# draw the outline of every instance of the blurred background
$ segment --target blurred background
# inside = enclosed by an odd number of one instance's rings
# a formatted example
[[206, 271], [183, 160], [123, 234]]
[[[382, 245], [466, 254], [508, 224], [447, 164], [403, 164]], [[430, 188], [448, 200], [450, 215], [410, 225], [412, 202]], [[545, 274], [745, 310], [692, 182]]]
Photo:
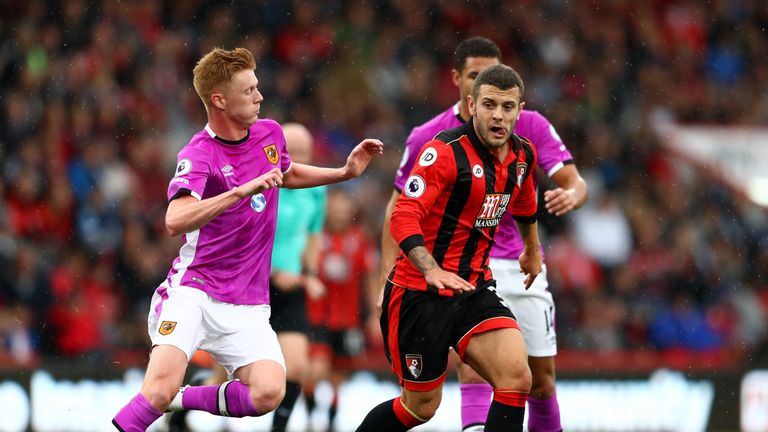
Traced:
[[[416, 1], [396, 0], [259, 1], [149, 0], [117, 1], [1, 1], [0, 29], [0, 400], [27, 410], [26, 420], [0, 424], [0, 430], [86, 430], [36, 419], [35, 372], [46, 371], [49, 380], [120, 380], [127, 369], [145, 366], [149, 346], [145, 323], [150, 299], [182, 243], [164, 232], [165, 194], [179, 149], [205, 124], [205, 111], [191, 84], [194, 62], [212, 47], [246, 47], [256, 55], [263, 117], [303, 123], [314, 133], [317, 165], [341, 165], [350, 149], [365, 136], [384, 140], [387, 152], [359, 179], [342, 187], [356, 203], [356, 223], [377, 247], [383, 213], [408, 132], [455, 102], [458, 94], [450, 79], [452, 51], [460, 40], [473, 35], [488, 36], [501, 47], [504, 61], [518, 70], [526, 83], [526, 107], [547, 115], [572, 153], [591, 190], [587, 206], [561, 219], [541, 213], [540, 226], [557, 310], [558, 368], [560, 382], [652, 382], [656, 370], [678, 371], [684, 385], [707, 384], [703, 428], [690, 430], [768, 430], [768, 378], [761, 374], [768, 366], [768, 173], [768, 2], [753, 0], [676, 0]], [[375, 374], [372, 382], [394, 382], [376, 337], [369, 332], [368, 349], [350, 368]], [[564, 426], [571, 430], [688, 430], [673, 423], [585, 426], [567, 418], [568, 398], [562, 401]]]

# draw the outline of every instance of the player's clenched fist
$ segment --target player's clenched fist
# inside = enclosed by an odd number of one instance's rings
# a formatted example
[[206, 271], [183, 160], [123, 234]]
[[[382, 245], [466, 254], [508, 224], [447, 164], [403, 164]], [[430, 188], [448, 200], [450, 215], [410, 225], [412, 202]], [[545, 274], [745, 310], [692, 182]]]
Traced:
[[281, 186], [283, 182], [283, 174], [279, 168], [274, 168], [264, 174], [248, 182], [233, 189], [236, 195], [243, 198], [259, 193], [271, 188]]

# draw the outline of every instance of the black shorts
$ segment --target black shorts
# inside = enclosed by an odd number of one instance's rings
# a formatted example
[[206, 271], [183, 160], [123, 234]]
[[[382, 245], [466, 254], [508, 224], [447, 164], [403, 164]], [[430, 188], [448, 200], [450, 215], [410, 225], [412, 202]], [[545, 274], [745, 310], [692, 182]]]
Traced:
[[283, 332], [298, 332], [309, 335], [310, 327], [308, 320], [305, 293], [304, 288], [298, 288], [291, 291], [283, 291], [276, 288], [270, 284], [270, 304], [271, 310], [270, 323], [274, 331], [278, 333]]
[[363, 353], [365, 349], [365, 341], [362, 330], [358, 328], [331, 330], [324, 326], [313, 326], [310, 337], [312, 345], [316, 346], [325, 346], [332, 356], [337, 357], [356, 357]]
[[381, 326], [385, 347], [385, 353], [402, 386], [412, 391], [429, 391], [441, 386], [446, 377], [449, 347], [453, 347], [457, 354], [462, 358], [472, 335], [500, 328], [519, 328], [514, 316], [494, 290], [494, 280], [470, 293], [448, 297], [429, 292], [410, 290], [394, 285], [388, 281], [385, 287]]

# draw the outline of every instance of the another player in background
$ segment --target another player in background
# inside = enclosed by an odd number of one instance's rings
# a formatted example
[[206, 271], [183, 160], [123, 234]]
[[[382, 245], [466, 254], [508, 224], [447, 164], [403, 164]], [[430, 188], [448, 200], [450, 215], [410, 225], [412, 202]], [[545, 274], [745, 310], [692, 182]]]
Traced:
[[536, 194], [532, 174], [537, 164], [536, 150], [530, 142], [512, 132], [523, 107], [524, 86], [521, 78], [511, 67], [493, 64], [478, 74], [468, 100], [469, 121], [459, 127], [442, 131], [423, 148], [392, 213], [391, 232], [401, 251], [384, 287], [381, 326], [387, 357], [400, 381], [402, 395], [372, 409], [357, 430], [363, 432], [408, 430], [429, 420], [440, 405], [450, 347], [493, 386], [493, 400], [485, 422], [486, 431], [522, 431], [526, 400], [531, 383], [524, 340], [512, 313], [497, 294], [488, 259], [498, 225], [507, 211], [514, 216], [524, 241], [524, 249], [520, 257], [520, 270], [525, 273], [524, 288], [529, 288], [541, 270], [542, 261], [536, 221]]
[[[276, 333], [285, 358], [287, 379], [285, 396], [273, 416], [272, 432], [284, 432], [309, 371], [309, 337], [310, 327], [307, 317], [307, 298], [316, 299], [325, 295], [325, 287], [318, 277], [318, 261], [322, 231], [326, 212], [326, 187], [303, 189], [281, 189], [280, 194], [275, 241], [272, 254], [272, 267], [270, 283], [271, 324]], [[308, 164], [312, 158], [312, 136], [305, 126], [295, 123], [288, 123], [283, 126], [288, 152], [294, 162]]]
[[[282, 129], [275, 121], [257, 119], [263, 96], [259, 93], [255, 59], [247, 49], [239, 48], [229, 51], [217, 48], [202, 57], [193, 70], [195, 88], [206, 109], [208, 124], [180, 151], [175, 175], [169, 184], [166, 226], [171, 235], [183, 235], [184, 243], [165, 280], [155, 291], [147, 324], [153, 347], [141, 391], [112, 419], [116, 429], [129, 432], [144, 431], [169, 408], [202, 410], [215, 414], [235, 417], [263, 415], [277, 407], [285, 392], [286, 375], [283, 356], [275, 333], [269, 324], [270, 313], [268, 288], [272, 246], [274, 240], [279, 187], [304, 188], [343, 181], [361, 175], [373, 156], [384, 151], [381, 141], [366, 139], [354, 148], [342, 168], [321, 168], [292, 162], [286, 150]], [[236, 379], [217, 386], [189, 386], [179, 391], [190, 358], [198, 347], [207, 351]]]
[[[554, 323], [555, 305], [546, 280], [546, 266], [530, 290], [524, 290], [518, 262], [518, 258], [523, 248], [519, 233], [511, 217], [503, 217], [496, 238], [496, 244], [492, 250], [490, 264], [498, 283], [497, 290], [514, 313], [523, 331], [529, 356], [528, 360], [533, 379], [532, 389], [528, 399], [529, 409], [528, 429], [534, 432], [562, 430], [555, 388], [555, 357], [557, 350]], [[423, 145], [442, 130], [459, 126], [469, 118], [467, 98], [477, 74], [486, 67], [500, 62], [501, 54], [499, 48], [490, 39], [473, 37], [463, 41], [457, 46], [454, 57], [453, 81], [459, 90], [459, 102], [421, 126], [414, 128], [407, 140], [402, 162], [395, 178], [395, 189], [387, 206], [382, 232], [381, 271], [381, 284], [384, 285], [399, 250], [389, 231], [390, 219], [396, 201]], [[544, 193], [546, 209], [551, 213], [560, 216], [582, 206], [587, 201], [587, 186], [573, 162], [573, 158], [548, 120], [536, 111], [523, 110], [513, 132], [530, 139], [535, 145], [539, 156], [539, 166], [559, 187]], [[482, 429], [490, 403], [492, 389], [468, 366], [457, 362], [462, 399], [462, 425], [465, 431]]]
[[[362, 354], [366, 347], [366, 336], [381, 338], [376, 315], [376, 301], [378, 294], [377, 275], [374, 263], [378, 262], [378, 255], [367, 235], [355, 222], [355, 205], [349, 193], [341, 188], [329, 192], [326, 226], [322, 236], [318, 275], [326, 288], [326, 295], [318, 299], [308, 299], [309, 320], [312, 327], [312, 337], [310, 353], [310, 376], [305, 386], [305, 397], [310, 414], [314, 409], [314, 389], [318, 382], [328, 379], [334, 391], [328, 414], [329, 431], [333, 429], [337, 408], [338, 387], [347, 379], [349, 366], [353, 358]], [[364, 319], [368, 328], [375, 332], [364, 335], [363, 327]]]

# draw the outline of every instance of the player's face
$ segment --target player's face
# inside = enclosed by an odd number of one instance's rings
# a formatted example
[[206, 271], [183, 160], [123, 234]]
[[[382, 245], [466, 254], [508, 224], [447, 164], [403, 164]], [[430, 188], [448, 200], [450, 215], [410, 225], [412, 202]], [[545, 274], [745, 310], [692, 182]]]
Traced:
[[491, 150], [504, 146], [509, 140], [524, 104], [521, 100], [520, 87], [513, 87], [504, 91], [492, 85], [481, 85], [477, 95], [477, 101], [470, 97], [469, 102], [469, 111], [473, 117], [478, 136], [485, 146]]
[[461, 101], [467, 101], [467, 96], [471, 94], [471, 89], [478, 74], [487, 67], [492, 65], [499, 64], [499, 59], [494, 57], [468, 57], [465, 61], [465, 66], [460, 72], [455, 69], [452, 70], [452, 78], [455, 85], [459, 88]]
[[258, 81], [253, 70], [241, 70], [232, 75], [232, 79], [224, 92], [225, 108], [229, 118], [247, 128], [257, 121], [260, 108], [260, 103], [264, 100], [257, 87]]

